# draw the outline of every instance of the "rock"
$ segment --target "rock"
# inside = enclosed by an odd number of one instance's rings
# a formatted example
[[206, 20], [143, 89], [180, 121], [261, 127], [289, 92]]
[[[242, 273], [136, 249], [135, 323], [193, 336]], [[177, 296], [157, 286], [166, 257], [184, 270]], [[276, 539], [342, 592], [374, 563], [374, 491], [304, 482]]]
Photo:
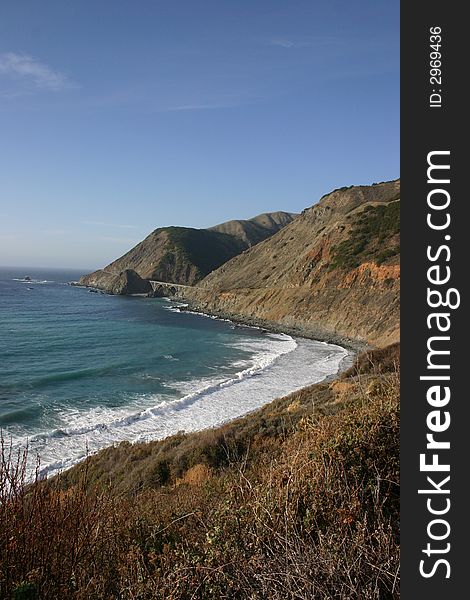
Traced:
[[98, 289], [110, 294], [117, 295], [146, 294], [152, 291], [152, 287], [149, 281], [142, 278], [132, 269], [127, 269], [119, 273], [113, 273], [102, 270], [99, 270], [80, 278], [79, 285]]

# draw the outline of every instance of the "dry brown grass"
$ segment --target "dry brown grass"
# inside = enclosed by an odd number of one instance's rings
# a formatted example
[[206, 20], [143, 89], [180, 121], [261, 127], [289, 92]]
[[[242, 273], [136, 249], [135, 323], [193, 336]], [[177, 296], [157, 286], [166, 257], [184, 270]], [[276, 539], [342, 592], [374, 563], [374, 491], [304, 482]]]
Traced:
[[345, 380], [347, 387], [335, 388], [335, 383], [312, 386], [220, 429], [191, 435], [180, 435], [156, 444], [108, 449], [63, 476], [49, 482], [24, 486], [24, 456], [11, 456], [5, 447], [0, 472], [0, 598], [17, 600], [50, 599], [219, 599], [374, 599], [398, 598], [399, 532], [398, 472], [399, 378], [397, 370], [381, 369], [372, 353]]

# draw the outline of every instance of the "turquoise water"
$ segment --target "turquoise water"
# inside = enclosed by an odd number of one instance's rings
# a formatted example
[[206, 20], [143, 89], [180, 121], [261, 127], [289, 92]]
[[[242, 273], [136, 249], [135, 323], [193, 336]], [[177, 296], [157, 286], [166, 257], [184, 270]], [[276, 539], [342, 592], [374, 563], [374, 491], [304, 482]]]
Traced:
[[50, 472], [66, 467], [102, 447], [127, 439], [132, 441], [160, 438], [183, 429], [189, 431], [217, 424], [245, 413], [284, 393], [321, 379], [335, 371], [346, 352], [339, 347], [236, 326], [229, 322], [180, 311], [177, 304], [162, 299], [110, 296], [67, 285], [80, 276], [80, 272], [28, 269], [0, 269], [0, 428], [15, 447], [28, 444], [31, 457], [39, 455], [43, 472]]

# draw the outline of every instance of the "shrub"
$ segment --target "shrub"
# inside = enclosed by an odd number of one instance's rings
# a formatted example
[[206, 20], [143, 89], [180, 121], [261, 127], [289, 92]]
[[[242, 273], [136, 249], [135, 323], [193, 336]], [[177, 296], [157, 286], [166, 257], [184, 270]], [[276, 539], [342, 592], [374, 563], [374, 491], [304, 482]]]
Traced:
[[373, 599], [398, 598], [399, 568], [399, 457], [398, 346], [363, 354], [340, 380], [312, 386], [271, 403], [259, 411], [217, 429], [191, 434], [179, 434], [161, 442], [108, 448], [62, 476], [48, 481], [25, 484], [25, 455], [16, 456], [3, 443], [0, 470], [0, 598], [19, 600], [74, 600], [118, 598], [122, 600], [211, 598], [256, 599]]
[[399, 256], [400, 246], [395, 242], [400, 230], [400, 201], [383, 205], [373, 206], [368, 206], [354, 216], [349, 238], [332, 248], [331, 255], [330, 270], [337, 268], [348, 270], [354, 269], [365, 261], [373, 261], [379, 265], [391, 259]]

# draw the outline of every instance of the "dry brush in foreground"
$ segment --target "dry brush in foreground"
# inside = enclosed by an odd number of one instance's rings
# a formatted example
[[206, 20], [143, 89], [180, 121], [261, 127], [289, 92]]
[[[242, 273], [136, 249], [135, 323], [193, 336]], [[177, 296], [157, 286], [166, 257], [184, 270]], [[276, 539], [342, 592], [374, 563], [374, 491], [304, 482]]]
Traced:
[[102, 452], [57, 479], [24, 486], [24, 456], [12, 457], [4, 446], [0, 472], [0, 598], [17, 600], [54, 599], [232, 599], [379, 599], [399, 597], [399, 380], [396, 347], [383, 354], [369, 353], [355, 368], [333, 382], [316, 385], [279, 400], [250, 415], [218, 429], [196, 434], [181, 434], [155, 444], [119, 446]]

